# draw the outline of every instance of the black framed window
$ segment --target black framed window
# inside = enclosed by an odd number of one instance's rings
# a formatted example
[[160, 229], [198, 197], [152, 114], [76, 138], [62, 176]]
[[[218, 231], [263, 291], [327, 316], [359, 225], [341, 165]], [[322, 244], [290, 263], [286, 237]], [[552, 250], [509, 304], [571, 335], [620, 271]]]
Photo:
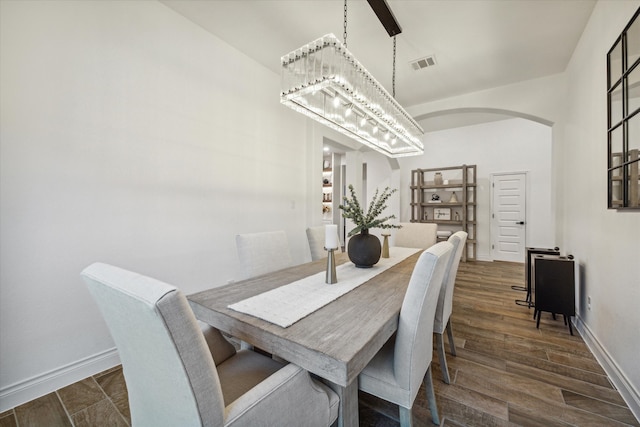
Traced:
[[639, 191], [640, 183], [639, 171], [640, 157], [640, 9], [639, 8], [607, 54], [608, 146], [608, 209], [640, 209]]

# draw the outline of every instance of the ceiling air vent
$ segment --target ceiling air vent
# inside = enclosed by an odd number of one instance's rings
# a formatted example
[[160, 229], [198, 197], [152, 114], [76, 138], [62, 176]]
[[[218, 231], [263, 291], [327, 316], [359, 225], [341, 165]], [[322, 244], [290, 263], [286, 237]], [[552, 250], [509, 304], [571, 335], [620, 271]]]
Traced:
[[410, 63], [413, 69], [417, 71], [418, 70], [422, 69], [436, 65], [435, 55], [430, 55], [423, 58], [412, 61]]

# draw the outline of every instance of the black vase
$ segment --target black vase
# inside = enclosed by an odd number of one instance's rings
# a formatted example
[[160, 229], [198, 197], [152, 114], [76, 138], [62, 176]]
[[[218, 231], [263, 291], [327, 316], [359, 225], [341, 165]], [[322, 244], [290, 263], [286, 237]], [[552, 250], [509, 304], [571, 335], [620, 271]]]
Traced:
[[374, 235], [370, 235], [368, 230], [366, 229], [361, 231], [361, 233], [353, 236], [349, 239], [347, 250], [349, 258], [355, 265], [356, 267], [363, 268], [369, 268], [376, 264], [379, 260], [381, 255], [381, 247], [380, 240]]

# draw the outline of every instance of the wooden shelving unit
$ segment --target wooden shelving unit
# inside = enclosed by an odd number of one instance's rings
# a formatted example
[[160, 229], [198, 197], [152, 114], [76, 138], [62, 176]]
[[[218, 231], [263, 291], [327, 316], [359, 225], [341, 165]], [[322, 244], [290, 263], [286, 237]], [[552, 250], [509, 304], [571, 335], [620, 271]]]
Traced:
[[[438, 224], [438, 230], [449, 230], [453, 232], [461, 230], [468, 232], [467, 244], [462, 256], [464, 261], [476, 259], [476, 249], [477, 245], [476, 236], [476, 216], [477, 194], [476, 165], [461, 165], [448, 167], [412, 170], [410, 192], [411, 190], [411, 222], [432, 223]], [[439, 201], [434, 201], [434, 195], [439, 196]]]

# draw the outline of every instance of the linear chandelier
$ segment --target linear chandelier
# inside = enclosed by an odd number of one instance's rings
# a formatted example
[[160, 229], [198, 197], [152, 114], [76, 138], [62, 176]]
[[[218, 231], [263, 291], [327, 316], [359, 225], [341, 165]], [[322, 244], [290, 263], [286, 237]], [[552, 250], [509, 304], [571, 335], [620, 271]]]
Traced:
[[281, 57], [282, 79], [281, 103], [319, 122], [324, 124], [389, 157], [400, 157], [424, 154], [424, 147], [418, 136], [425, 133], [420, 126], [376, 80], [333, 34], [328, 34]]

